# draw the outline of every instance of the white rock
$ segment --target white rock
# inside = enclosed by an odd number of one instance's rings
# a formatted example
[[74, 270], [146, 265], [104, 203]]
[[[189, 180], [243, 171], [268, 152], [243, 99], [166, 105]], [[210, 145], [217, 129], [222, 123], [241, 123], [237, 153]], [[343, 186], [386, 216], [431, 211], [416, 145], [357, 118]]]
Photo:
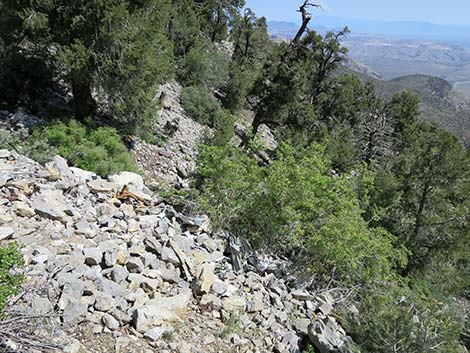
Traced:
[[109, 314], [106, 313], [102, 318], [102, 321], [105, 326], [106, 327], [112, 331], [114, 331], [119, 329], [119, 323], [114, 317]]
[[191, 292], [190, 290], [176, 296], [163, 298], [153, 299], [149, 301], [143, 306], [134, 311], [135, 327], [139, 332], [144, 333], [153, 328], [162, 324], [167, 321], [181, 320], [180, 319], [179, 315], [184, 313], [191, 299]]
[[88, 181], [88, 185], [90, 189], [91, 190], [98, 193], [107, 193], [111, 192], [115, 190], [116, 186], [115, 184], [102, 179], [98, 179], [94, 180]]
[[12, 237], [14, 233], [14, 230], [10, 227], [0, 227], [0, 240], [6, 240]]
[[142, 176], [138, 174], [130, 172], [125, 171], [118, 174], [109, 176], [108, 179], [117, 186], [117, 189], [120, 190], [126, 185], [128, 186], [131, 185], [138, 189], [138, 190], [142, 190], [144, 188], [144, 184]]

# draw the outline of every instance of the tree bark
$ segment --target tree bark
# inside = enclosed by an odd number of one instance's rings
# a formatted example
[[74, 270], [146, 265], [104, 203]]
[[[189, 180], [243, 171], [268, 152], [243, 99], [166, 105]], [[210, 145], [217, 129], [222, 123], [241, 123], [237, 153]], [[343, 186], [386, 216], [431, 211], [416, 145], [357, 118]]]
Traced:
[[75, 118], [81, 121], [93, 114], [96, 110], [97, 105], [91, 94], [91, 78], [87, 77], [89, 76], [76, 72], [72, 74], [72, 87], [74, 112]]

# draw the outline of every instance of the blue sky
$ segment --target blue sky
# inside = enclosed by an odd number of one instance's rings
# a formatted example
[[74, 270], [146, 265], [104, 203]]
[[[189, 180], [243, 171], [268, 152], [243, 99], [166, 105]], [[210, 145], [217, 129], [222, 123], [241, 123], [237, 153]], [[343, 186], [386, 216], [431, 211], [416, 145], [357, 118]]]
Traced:
[[[386, 21], [414, 21], [452, 25], [461, 25], [470, 26], [470, 0], [317, 0], [323, 6], [324, 10], [317, 10], [316, 13], [322, 16], [332, 16], [341, 18]], [[296, 10], [303, 0], [246, 0], [247, 6], [254, 10], [258, 16], [264, 16], [271, 20], [299, 21], [299, 15]]]

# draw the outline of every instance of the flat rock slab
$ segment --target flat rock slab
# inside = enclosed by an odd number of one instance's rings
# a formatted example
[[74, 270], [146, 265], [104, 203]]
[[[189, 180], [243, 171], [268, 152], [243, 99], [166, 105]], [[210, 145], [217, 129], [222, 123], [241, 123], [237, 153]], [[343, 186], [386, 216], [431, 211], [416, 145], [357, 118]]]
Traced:
[[12, 237], [14, 233], [14, 231], [12, 228], [8, 227], [0, 227], [0, 240], [4, 240], [8, 239]]
[[53, 220], [64, 221], [67, 215], [64, 213], [70, 209], [68, 207], [63, 200], [63, 196], [57, 192], [51, 192], [49, 193], [41, 194], [36, 197], [32, 204], [32, 207], [37, 214], [43, 217], [48, 218]]
[[134, 311], [135, 327], [139, 332], [144, 333], [151, 329], [161, 325], [167, 321], [175, 321], [180, 320], [180, 316], [184, 313], [192, 297], [191, 291], [186, 292], [172, 297], [153, 299], [147, 302], [143, 307], [139, 308]]
[[97, 180], [88, 181], [88, 186], [93, 192], [102, 193], [109, 193], [115, 190], [116, 188], [116, 184], [107, 181], [102, 179], [95, 179]]

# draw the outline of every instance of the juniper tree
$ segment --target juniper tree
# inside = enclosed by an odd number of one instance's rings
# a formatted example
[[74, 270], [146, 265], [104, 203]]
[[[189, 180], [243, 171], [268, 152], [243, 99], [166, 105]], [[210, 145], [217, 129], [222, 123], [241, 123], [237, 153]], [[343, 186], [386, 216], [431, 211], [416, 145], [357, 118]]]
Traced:
[[28, 51], [32, 47], [42, 47], [49, 55], [48, 60], [58, 67], [58, 74], [64, 77], [71, 87], [75, 117], [82, 120], [96, 112], [98, 107], [114, 119], [134, 130], [149, 118], [157, 84], [168, 78], [172, 70], [172, 47], [165, 34], [170, 8], [170, 0], [143, 0], [138, 2], [127, 0], [95, 0], [59, 1], [45, 0], [41, 1], [12, 1], [4, 2], [3, 6], [7, 16], [2, 16], [0, 27], [11, 26], [11, 34], [2, 30], [2, 38], [13, 51]]

